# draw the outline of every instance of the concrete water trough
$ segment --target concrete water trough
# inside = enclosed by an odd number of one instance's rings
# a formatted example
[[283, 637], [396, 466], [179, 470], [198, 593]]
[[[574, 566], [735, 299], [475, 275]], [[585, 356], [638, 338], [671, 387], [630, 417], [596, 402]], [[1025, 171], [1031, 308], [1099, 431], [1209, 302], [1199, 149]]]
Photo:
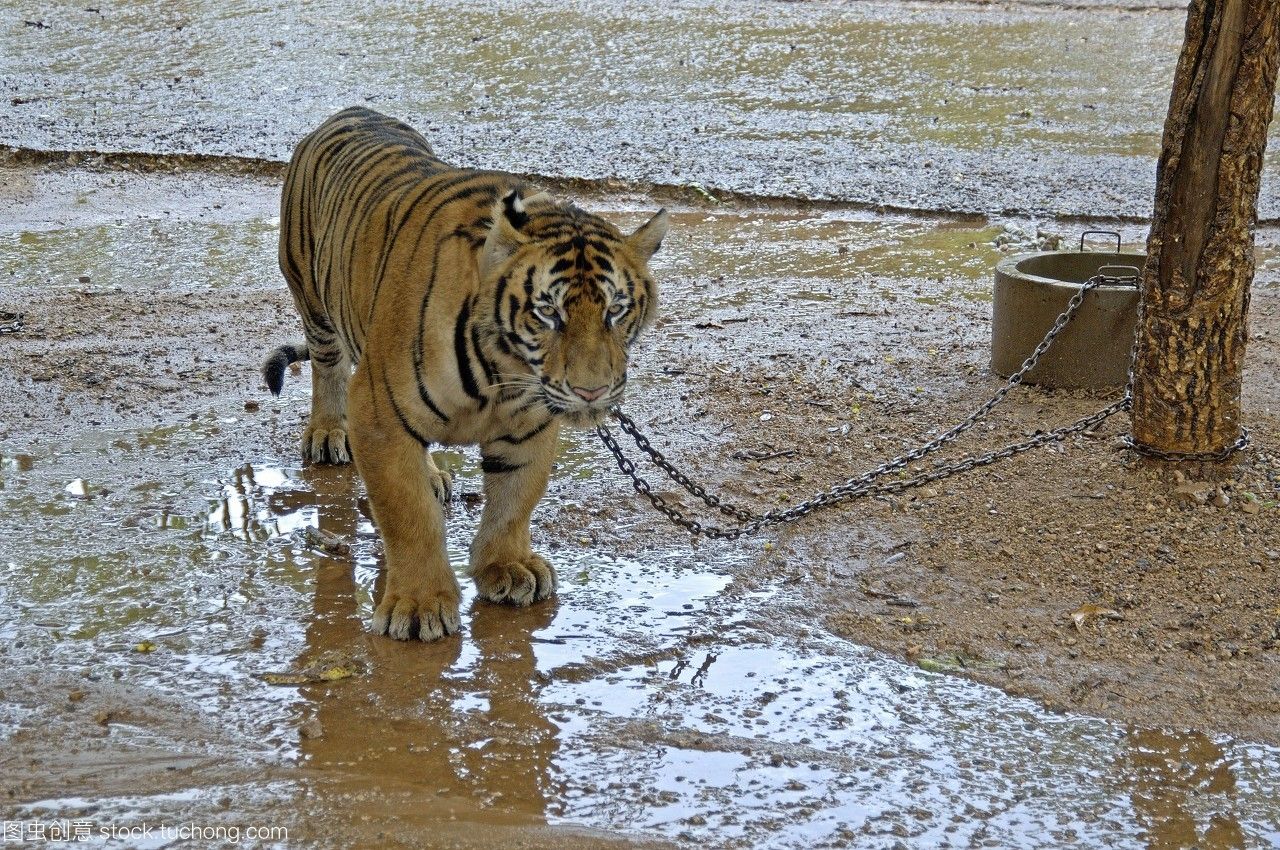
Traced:
[[1078, 312], [1023, 382], [1057, 388], [1105, 388], [1126, 384], [1138, 308], [1137, 276], [1130, 282], [1124, 278], [1141, 272], [1147, 255], [1119, 251], [1119, 236], [1116, 251], [1084, 251], [1082, 235], [1080, 250], [1014, 255], [996, 265], [993, 304], [991, 367], [1003, 377], [1015, 373], [1043, 338], [1083, 283], [1100, 272], [1116, 279], [1116, 284], [1103, 284], [1087, 294]]

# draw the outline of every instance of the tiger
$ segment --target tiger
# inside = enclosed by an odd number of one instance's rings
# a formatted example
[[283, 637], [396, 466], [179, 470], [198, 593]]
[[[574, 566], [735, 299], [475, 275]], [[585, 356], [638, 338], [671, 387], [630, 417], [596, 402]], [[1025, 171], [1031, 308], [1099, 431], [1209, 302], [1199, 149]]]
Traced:
[[269, 354], [261, 370], [269, 392], [280, 395], [287, 366], [311, 361], [311, 410], [300, 444], [304, 463], [341, 464], [353, 461], [365, 485], [374, 522], [384, 542], [385, 588], [372, 616], [371, 632], [400, 640], [434, 641], [459, 631], [460, 586], [446, 554], [444, 515], [450, 496], [450, 477], [432, 461], [431, 446], [479, 445], [485, 503], [465, 568], [479, 599], [523, 607], [555, 595], [557, 571], [531, 548], [530, 515], [546, 491], [562, 427], [593, 427], [623, 398], [631, 348], [655, 319], [659, 294], [648, 265], [668, 232], [669, 214], [662, 208], [631, 234], [569, 202], [557, 201], [510, 173], [454, 167], [438, 158], [423, 135], [397, 119], [358, 106], [334, 114], [301, 140], [286, 167], [281, 201], [279, 264], [303, 327], [305, 342], [280, 346]]

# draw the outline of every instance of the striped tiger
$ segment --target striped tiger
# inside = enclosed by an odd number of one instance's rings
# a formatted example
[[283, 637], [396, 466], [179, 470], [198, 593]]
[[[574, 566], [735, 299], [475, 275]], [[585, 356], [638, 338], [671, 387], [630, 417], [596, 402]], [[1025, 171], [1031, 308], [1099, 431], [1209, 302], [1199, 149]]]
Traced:
[[486, 503], [470, 553], [468, 573], [484, 600], [523, 606], [554, 595], [557, 575], [549, 562], [531, 551], [530, 516], [547, 487], [561, 425], [591, 426], [623, 398], [630, 348], [655, 316], [658, 294], [647, 265], [668, 230], [668, 215], [662, 209], [630, 236], [598, 216], [531, 190], [523, 181], [507, 173], [456, 168], [438, 159], [423, 136], [400, 121], [359, 106], [336, 113], [301, 141], [286, 170], [281, 209], [280, 266], [302, 321], [306, 342], [273, 350], [262, 368], [267, 387], [278, 396], [288, 364], [310, 359], [312, 370], [311, 414], [301, 440], [304, 462], [343, 463], [353, 459], [367, 489], [373, 517], [385, 544], [386, 586], [372, 619], [373, 632], [399, 639], [435, 640], [459, 630], [459, 585], [446, 556], [443, 514], [451, 484], [427, 451], [432, 444], [480, 446]]

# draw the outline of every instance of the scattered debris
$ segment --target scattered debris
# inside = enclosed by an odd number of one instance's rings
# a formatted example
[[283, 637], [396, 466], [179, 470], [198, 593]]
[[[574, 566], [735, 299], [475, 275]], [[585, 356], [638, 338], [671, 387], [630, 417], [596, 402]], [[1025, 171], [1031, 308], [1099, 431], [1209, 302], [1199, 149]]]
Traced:
[[713, 205], [721, 205], [723, 202], [714, 195], [705, 187], [698, 183], [688, 183], [685, 187], [702, 200]]
[[326, 652], [300, 670], [291, 672], [270, 672], [258, 674], [258, 678], [268, 684], [277, 685], [297, 685], [339, 681], [365, 673], [363, 664], [340, 652]]
[[1003, 225], [1003, 229], [990, 243], [1002, 251], [1053, 251], [1060, 250], [1065, 238], [1062, 234], [1050, 231], [1034, 223], [1022, 224], [1009, 222]]
[[314, 527], [307, 527], [300, 533], [306, 545], [327, 555], [335, 557], [348, 557], [351, 553], [350, 543], [333, 533]]
[[792, 449], [778, 450], [773, 450], [771, 446], [766, 446], [765, 448], [754, 450], [739, 450], [732, 453], [731, 458], [739, 460], [753, 460], [760, 461], [769, 460], [782, 457], [791, 457], [796, 455], [796, 450]]
[[1083, 627], [1089, 623], [1101, 620], [1124, 620], [1123, 615], [1114, 609], [1093, 603], [1086, 603], [1068, 615], [1077, 631], [1083, 631]]

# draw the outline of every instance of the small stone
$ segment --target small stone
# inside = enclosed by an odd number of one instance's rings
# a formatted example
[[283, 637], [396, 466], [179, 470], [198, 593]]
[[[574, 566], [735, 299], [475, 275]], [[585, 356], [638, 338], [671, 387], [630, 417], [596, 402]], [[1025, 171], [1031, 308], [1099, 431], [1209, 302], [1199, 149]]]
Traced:
[[1259, 513], [1260, 509], [1258, 503], [1252, 500], [1245, 500], [1240, 503], [1240, 510], [1247, 515], [1255, 515]]
[[247, 412], [256, 412], [260, 409], [260, 405], [257, 401], [249, 400], [244, 402], [243, 408]]
[[312, 717], [300, 725], [299, 730], [299, 736], [304, 739], [317, 739], [323, 736], [324, 732], [323, 727], [318, 718]]
[[1175, 489], [1175, 497], [1178, 503], [1195, 506], [1205, 505], [1208, 501], [1211, 487], [1205, 483], [1188, 482], [1177, 485]]
[[1225, 493], [1220, 490], [1215, 490], [1210, 499], [1210, 500], [1215, 507], [1222, 508], [1226, 508], [1231, 502], [1230, 498]]

